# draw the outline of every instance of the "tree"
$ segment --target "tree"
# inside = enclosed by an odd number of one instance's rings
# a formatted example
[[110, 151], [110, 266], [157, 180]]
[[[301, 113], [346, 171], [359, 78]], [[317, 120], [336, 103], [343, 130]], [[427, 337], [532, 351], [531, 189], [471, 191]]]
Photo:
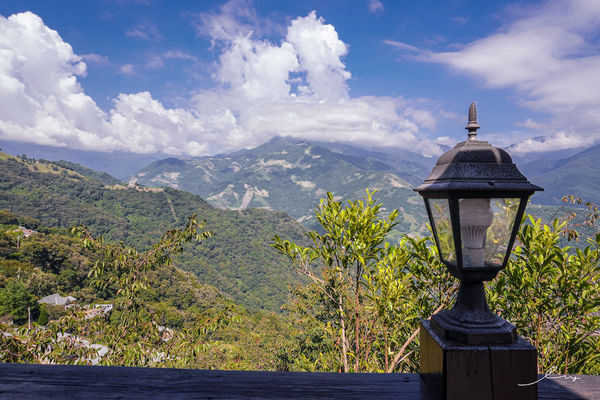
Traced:
[[12, 234], [8, 234], [0, 231], [0, 257], [5, 258], [17, 251], [17, 242], [16, 235]]
[[[330, 341], [320, 341], [322, 348], [313, 348], [315, 355], [304, 355], [307, 364], [311, 358], [315, 363], [332, 367], [331, 357], [325, 355], [333, 346], [338, 354], [339, 368], [345, 372], [376, 371], [392, 371], [408, 352], [407, 347], [415, 345], [419, 320], [449, 300], [452, 284], [444, 270], [422, 241], [405, 238], [398, 247], [386, 243], [386, 238], [396, 223], [397, 211], [393, 211], [385, 218], [379, 218], [380, 207], [368, 190], [364, 201], [349, 202], [346, 208], [329, 193], [315, 211], [316, 218], [325, 233], [307, 232], [312, 244], [304, 247], [276, 236], [273, 246], [290, 259], [299, 274], [309, 278], [310, 284], [305, 288], [295, 288], [295, 300], [289, 308], [301, 318], [309, 320], [309, 331], [330, 335]], [[428, 279], [419, 281], [416, 275], [424, 275], [423, 261], [437, 272], [428, 273]], [[444, 293], [432, 293], [423, 286], [429, 281], [432, 290], [439, 289]], [[315, 335], [304, 337], [315, 345]], [[306, 342], [300, 346], [314, 346]], [[316, 272], [320, 266], [320, 274]]]
[[16, 279], [13, 279], [8, 283], [6, 287], [0, 290], [0, 314], [10, 316], [16, 324], [24, 324], [28, 319], [30, 308], [32, 316], [37, 316], [39, 307], [35, 297], [27, 291], [23, 283]]
[[[335, 324], [339, 329], [339, 342], [341, 361], [345, 372], [350, 372], [349, 357], [354, 359], [354, 372], [361, 370], [361, 356], [367, 351], [361, 338], [368, 334], [368, 326], [362, 317], [365, 312], [364, 303], [364, 291], [360, 284], [364, 271], [371, 269], [380, 257], [385, 236], [395, 226], [396, 211], [385, 220], [378, 219], [379, 206], [372, 198], [371, 193], [367, 191], [365, 202], [357, 201], [344, 208], [340, 201], [334, 201], [331, 193], [327, 193], [327, 201], [322, 200], [315, 214], [325, 233], [309, 232], [308, 236], [314, 244], [306, 247], [301, 247], [287, 241], [283, 241], [276, 235], [274, 247], [297, 263], [298, 271], [309, 278], [312, 282], [329, 301], [336, 314]], [[322, 266], [321, 277], [314, 273], [312, 263], [318, 259]]]
[[84, 245], [100, 257], [89, 272], [93, 285], [103, 287], [112, 286], [115, 290], [114, 308], [109, 320], [101, 316], [91, 317], [82, 309], [73, 308], [70, 312], [56, 320], [50, 321], [45, 329], [21, 330], [10, 336], [0, 335], [0, 362], [90, 363], [99, 356], [89, 343], [105, 345], [109, 350], [100, 360], [100, 364], [111, 365], [139, 366], [194, 367], [199, 356], [209, 348], [211, 335], [216, 331], [239, 319], [233, 307], [209, 314], [191, 328], [178, 331], [161, 326], [155, 321], [152, 311], [141, 298], [149, 288], [149, 274], [168, 265], [173, 255], [181, 251], [184, 243], [194, 240], [200, 240], [212, 236], [210, 232], [200, 231], [205, 224], [192, 216], [184, 228], [168, 230], [162, 239], [145, 252], [139, 252], [134, 248], [118, 244], [107, 243], [90, 235], [86, 228], [81, 226], [73, 229], [80, 235]]
[[39, 267], [44, 271], [48, 272], [58, 273], [68, 265], [69, 256], [71, 255], [71, 251], [67, 245], [61, 241], [61, 238], [54, 235], [45, 235], [41, 236], [34, 236], [21, 245], [21, 253], [26, 260]]
[[81, 226], [73, 229], [81, 236], [84, 247], [103, 253], [101, 258], [96, 262], [88, 274], [92, 279], [91, 284], [105, 290], [109, 286], [116, 288], [117, 299], [121, 310], [121, 326], [128, 329], [135, 327], [144, 322], [142, 318], [143, 308], [140, 295], [148, 289], [148, 274], [162, 266], [170, 264], [173, 256], [183, 250], [183, 244], [192, 240], [200, 241], [213, 235], [207, 231], [197, 232], [204, 227], [204, 222], [200, 223], [193, 215], [183, 229], [171, 229], [164, 234], [159, 242], [153, 245], [150, 250], [140, 253], [135, 248], [125, 246], [121, 243], [117, 244], [107, 243], [101, 238], [94, 238], [85, 227]]

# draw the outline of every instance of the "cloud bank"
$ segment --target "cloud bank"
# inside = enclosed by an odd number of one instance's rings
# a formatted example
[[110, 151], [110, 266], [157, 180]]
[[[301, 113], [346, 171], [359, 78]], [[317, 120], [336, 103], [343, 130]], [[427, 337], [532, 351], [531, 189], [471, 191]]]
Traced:
[[[528, 139], [514, 147], [514, 151], [528, 152], [576, 147], [600, 141], [600, 57], [597, 52], [600, 29], [600, 2], [593, 0], [575, 0], [571, 1], [549, 1], [538, 7], [513, 11], [523, 16], [506, 25], [494, 34], [467, 44], [457, 51], [443, 52], [422, 51], [418, 58], [424, 61], [444, 64], [450, 67], [453, 71], [480, 79], [488, 87], [494, 89], [511, 89], [520, 97], [518, 101], [522, 106], [550, 115], [550, 122], [542, 124], [525, 121], [520, 126], [538, 129], [548, 136], [543, 143]], [[406, 48], [407, 44], [399, 43], [397, 47]]]
[[[194, 22], [198, 35], [209, 39], [218, 58], [214, 66], [214, 88], [196, 89], [182, 108], [167, 108], [149, 92], [119, 94], [108, 111], [100, 109], [92, 98], [85, 93], [78, 80], [87, 74], [85, 62], [104, 63], [108, 60], [99, 54], [77, 55], [57, 32], [47, 27], [39, 16], [28, 12], [0, 18], [0, 116], [0, 135], [3, 139], [82, 149], [110, 151], [117, 150], [144, 153], [162, 152], [175, 155], [205, 155], [258, 145], [276, 135], [374, 145], [398, 146], [431, 154], [439, 151], [438, 146], [423, 137], [421, 130], [435, 127], [435, 118], [425, 109], [398, 97], [350, 97], [347, 82], [352, 76], [342, 60], [350, 49], [338, 36], [336, 30], [313, 12], [291, 21], [279, 44], [258, 38], [251, 23], [257, 18], [251, 9], [240, 7], [227, 3], [218, 13], [198, 15]], [[127, 35], [146, 40], [159, 40], [161, 35], [145, 24], [128, 31]], [[173, 50], [162, 54], [163, 58], [196, 60], [195, 55]], [[137, 66], [128, 64], [121, 67], [121, 74], [136, 74]], [[160, 62], [152, 67], [161, 68]]]

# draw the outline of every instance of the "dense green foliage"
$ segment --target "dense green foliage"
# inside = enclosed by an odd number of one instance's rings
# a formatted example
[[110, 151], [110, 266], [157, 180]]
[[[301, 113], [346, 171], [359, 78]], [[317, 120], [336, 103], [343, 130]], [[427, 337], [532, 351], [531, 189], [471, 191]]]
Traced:
[[30, 293], [27, 290], [23, 283], [17, 280], [12, 280], [4, 288], [0, 289], [0, 314], [10, 316], [15, 323], [21, 324], [28, 320], [28, 317], [32, 312], [34, 317], [38, 314], [38, 304], [35, 297]]
[[[294, 367], [301, 370], [346, 371], [416, 371], [418, 364], [418, 323], [452, 301], [457, 281], [441, 266], [429, 240], [405, 236], [397, 245], [384, 244], [385, 236], [390, 232], [395, 216], [393, 212], [386, 220], [378, 217], [380, 206], [374, 202], [368, 192], [365, 201], [353, 202], [344, 207], [331, 196], [316, 211], [317, 218], [322, 225], [324, 233], [308, 232], [312, 245], [300, 246], [276, 237], [274, 246], [289, 257], [299, 273], [310, 278], [310, 284], [295, 289], [295, 297], [289, 308], [290, 316], [299, 320], [304, 328], [293, 349]], [[598, 336], [600, 318], [600, 233], [589, 240], [587, 248], [574, 250], [560, 245], [561, 235], [569, 236], [567, 221], [560, 223], [556, 220], [549, 226], [531, 218], [530, 224], [524, 224], [519, 233], [517, 246], [506, 270], [487, 285], [491, 307], [516, 324], [518, 331], [538, 347], [540, 371], [563, 371], [567, 373], [597, 373], [600, 369], [600, 341]], [[320, 267], [321, 274], [314, 273], [316, 267]]]
[[272, 238], [277, 233], [302, 241], [302, 227], [283, 212], [255, 209], [232, 211], [216, 209], [196, 195], [172, 189], [147, 189], [139, 187], [108, 186], [74, 171], [51, 163], [40, 163], [33, 160], [16, 158], [0, 153], [0, 209], [5, 209], [17, 214], [36, 218], [47, 226], [67, 228], [74, 225], [86, 225], [92, 235], [102, 235], [108, 240], [119, 241], [142, 250], [148, 249], [151, 243], [160, 238], [161, 234], [180, 222], [182, 217], [195, 214], [207, 221], [206, 229], [215, 233], [215, 239], [204, 244], [189, 244], [178, 260], [179, 266], [196, 274], [201, 281], [215, 286], [243, 305], [254, 308], [276, 310], [287, 300], [287, 284], [298, 280], [290, 270], [281, 267], [286, 259], [268, 246]]
[[[291, 317], [303, 322], [305, 332], [297, 341], [295, 368], [307, 370], [329, 370], [349, 372], [414, 371], [419, 367], [414, 355], [418, 350], [417, 334], [420, 318], [427, 317], [449, 301], [455, 288], [449, 274], [437, 259], [424, 240], [406, 237], [397, 245], [386, 243], [386, 237], [395, 225], [396, 211], [383, 219], [379, 218], [380, 207], [368, 191], [365, 200], [350, 203], [345, 207], [330, 194], [316, 211], [316, 217], [325, 233], [308, 232], [312, 244], [304, 247], [276, 237], [274, 247], [290, 258], [299, 273], [311, 279], [309, 285], [295, 289], [295, 299], [288, 308]], [[314, 267], [319, 266], [322, 273], [316, 274]]]
[[[46, 273], [44, 262], [18, 251], [14, 243], [8, 243], [1, 250], [8, 257], [0, 259], [0, 271], [4, 287], [0, 289], [0, 312], [16, 324], [27, 322], [27, 307], [31, 307], [33, 321], [38, 318], [34, 328], [0, 325], [7, 334], [0, 337], [0, 362], [98, 363], [108, 365], [152, 366], [235, 369], [280, 369], [281, 362], [272, 348], [286, 347], [292, 328], [280, 315], [249, 311], [229, 300], [213, 287], [199, 283], [193, 275], [170, 265], [172, 257], [183, 250], [184, 243], [209, 237], [209, 232], [199, 230], [204, 225], [192, 218], [184, 228], [168, 230], [147, 252], [91, 236], [85, 227], [78, 227], [79, 239], [67, 233], [36, 234], [22, 240], [22, 248], [32, 243], [46, 245], [63, 255]], [[67, 309], [62, 306], [43, 305], [37, 317], [37, 298], [56, 292], [77, 297], [77, 305]], [[97, 303], [114, 306], [107, 315], [92, 307]]]
[[519, 243], [513, 251], [514, 256], [504, 272], [496, 279], [489, 283], [488, 290], [492, 305], [519, 328], [519, 333], [531, 341], [539, 351], [539, 370], [548, 371], [555, 367], [558, 372], [600, 374], [600, 341], [597, 335], [600, 328], [600, 318], [598, 314], [600, 307], [600, 233], [589, 239], [586, 247], [572, 252], [570, 246], [560, 247], [561, 233], [565, 232], [567, 222], [554, 221], [550, 227], [530, 217], [530, 223], [523, 226], [518, 237]]

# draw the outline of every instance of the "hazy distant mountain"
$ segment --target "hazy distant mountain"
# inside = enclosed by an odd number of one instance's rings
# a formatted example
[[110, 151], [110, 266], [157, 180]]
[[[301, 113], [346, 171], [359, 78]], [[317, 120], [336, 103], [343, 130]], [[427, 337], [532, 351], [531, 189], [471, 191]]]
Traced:
[[[132, 177], [138, 171], [147, 175], [134, 177], [138, 182], [148, 185], [178, 187], [210, 198], [208, 202], [225, 208], [266, 207], [285, 210], [298, 219], [311, 217], [314, 206], [325, 191], [329, 190], [344, 198], [362, 198], [363, 192], [357, 187], [387, 187], [393, 190], [394, 186], [385, 184], [385, 179], [381, 180], [384, 171], [390, 172], [410, 187], [420, 184], [430, 171], [438, 157], [427, 158], [404, 149], [361, 147], [340, 143], [312, 142], [295, 139], [277, 137], [255, 149], [238, 151], [228, 155], [183, 159], [167, 158], [162, 154], [140, 154], [120, 152], [83, 151], [64, 148], [1, 140], [0, 146], [4, 152], [15, 155], [25, 154], [31, 158], [54, 160], [67, 160], [121, 179]], [[597, 148], [528, 153], [521, 155], [513, 151], [513, 145], [506, 148], [519, 168], [531, 181], [544, 187], [546, 192], [536, 194], [532, 199], [534, 203], [547, 204], [558, 204], [564, 194], [573, 194], [600, 203], [600, 191], [597, 187], [599, 181], [592, 167], [596, 161]], [[285, 168], [293, 165], [306, 149], [300, 151], [295, 161], [293, 152], [285, 156], [274, 154], [283, 151], [282, 145], [302, 144], [315, 147], [316, 156], [321, 150], [324, 158], [315, 164], [317, 158], [305, 157], [302, 165], [315, 165], [309, 169]], [[260, 169], [258, 162], [262, 156], [264, 162], [290, 158], [289, 165], [263, 165], [261, 174], [255, 175]], [[217, 171], [202, 167], [202, 162], [210, 161], [217, 167]], [[406, 207], [401, 203], [385, 204], [387, 208]], [[363, 176], [340, 178], [351, 171]], [[542, 136], [535, 139], [542, 144], [546, 139]], [[262, 196], [267, 192], [259, 192], [261, 187], [269, 192], [269, 196]], [[103, 179], [100, 174], [95, 174], [94, 179]], [[254, 170], [246, 162], [255, 163]], [[288, 196], [277, 192], [287, 191]], [[390, 195], [381, 191], [380, 196]], [[316, 185], [314, 189], [310, 189], [311, 183]], [[204, 176], [198, 178], [202, 169]], [[379, 184], [370, 179], [380, 180]]]
[[391, 147], [389, 148], [376, 148], [370, 147], [366, 148], [362, 148], [352, 145], [341, 143], [332, 143], [311, 141], [307, 143], [319, 145], [335, 153], [377, 160], [382, 162], [394, 168], [398, 176], [415, 186], [421, 183], [433, 167], [438, 157], [432, 157], [428, 158], [416, 153], [403, 149]]
[[165, 154], [141, 154], [121, 152], [106, 152], [94, 151], [74, 150], [62, 147], [47, 146], [11, 141], [0, 140], [0, 146], [3, 152], [10, 154], [15, 156], [25, 154], [30, 158], [43, 159], [53, 161], [64, 160], [80, 164], [97, 171], [105, 172], [115, 177], [122, 179], [129, 177], [145, 166], [154, 161], [164, 158]]
[[572, 194], [585, 200], [600, 203], [600, 177], [597, 169], [600, 164], [600, 144], [567, 157], [542, 159], [530, 162], [519, 166], [520, 171], [533, 183], [544, 188], [544, 192], [536, 193], [532, 199], [533, 203], [553, 205], [559, 204], [564, 195]]
[[[262, 207], [285, 211], [307, 227], [314, 228], [314, 208], [325, 195], [327, 191], [332, 192], [336, 199], [363, 199], [366, 189], [378, 190], [376, 197], [389, 210], [398, 208], [401, 212], [398, 230], [406, 232], [422, 231], [426, 217], [421, 197], [412, 191], [412, 187], [421, 182], [430, 169], [416, 161], [401, 161], [400, 157], [356, 148], [351, 146], [326, 144], [319, 145], [296, 139], [278, 137], [256, 148], [219, 156], [176, 159], [172, 158], [157, 161], [139, 171], [131, 180], [146, 186], [169, 186], [198, 194], [217, 207], [235, 209], [243, 209], [251, 207]], [[393, 166], [380, 160], [389, 161]]]
[[[519, 166], [537, 161], [543, 162], [544, 161], [562, 159], [569, 157], [587, 149], [584, 147], [549, 151], [531, 152], [522, 154], [515, 151], [517, 144], [512, 144], [504, 149], [509, 152], [514, 162]], [[541, 144], [545, 143], [548, 138], [544, 136], [538, 136], [531, 139], [534, 141]]]

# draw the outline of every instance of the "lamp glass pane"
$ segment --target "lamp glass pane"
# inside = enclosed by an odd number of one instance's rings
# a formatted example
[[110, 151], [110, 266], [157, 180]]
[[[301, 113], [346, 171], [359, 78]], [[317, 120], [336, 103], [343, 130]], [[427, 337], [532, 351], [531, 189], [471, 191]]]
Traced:
[[456, 255], [452, 230], [448, 200], [446, 199], [428, 199], [434, 226], [439, 246], [440, 256], [443, 260], [455, 263], [456, 261]]
[[469, 198], [459, 200], [459, 207], [462, 253], [463, 257], [463, 267], [482, 267], [488, 264], [501, 265], [505, 256], [517, 213], [520, 200], [519, 198]]
[[514, 225], [516, 222], [516, 217], [521, 199], [519, 198], [497, 198], [490, 201], [494, 216], [493, 222], [488, 230], [487, 234], [485, 250], [485, 261], [492, 264], [501, 265], [508, 251], [513, 249], [508, 249], [508, 245]]

